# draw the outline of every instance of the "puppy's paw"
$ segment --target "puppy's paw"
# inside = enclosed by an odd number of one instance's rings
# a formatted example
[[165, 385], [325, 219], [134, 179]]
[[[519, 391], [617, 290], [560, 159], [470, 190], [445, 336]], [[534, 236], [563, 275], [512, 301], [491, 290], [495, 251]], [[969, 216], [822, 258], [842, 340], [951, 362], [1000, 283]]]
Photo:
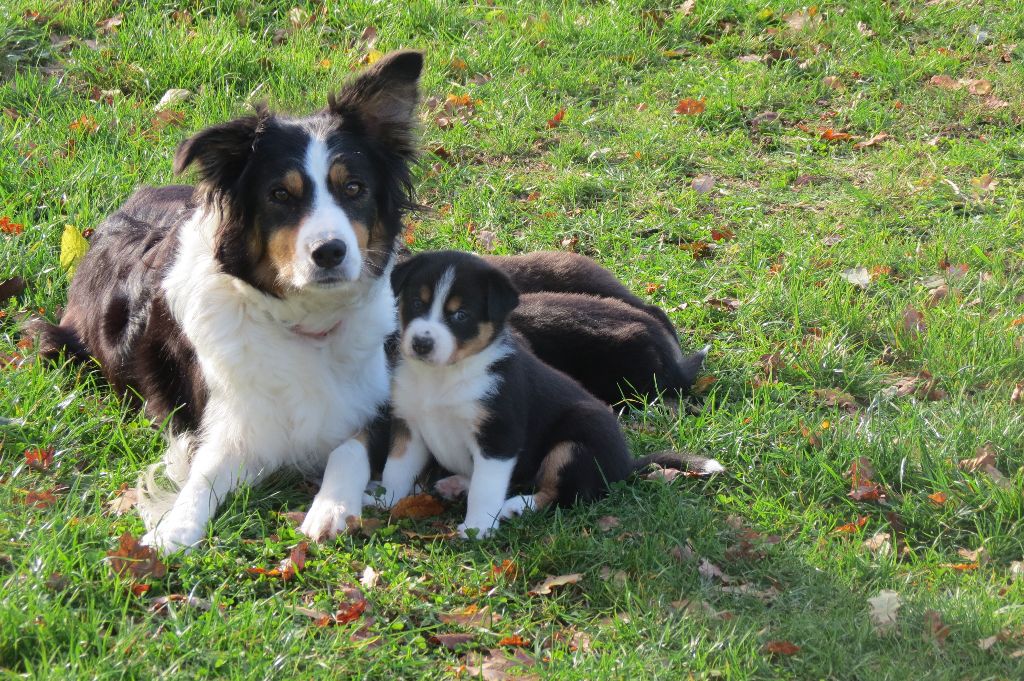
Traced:
[[469, 478], [461, 475], [453, 475], [440, 479], [434, 483], [434, 489], [440, 496], [449, 501], [465, 495], [469, 488]]
[[505, 519], [520, 515], [527, 511], [532, 511], [535, 507], [535, 501], [533, 495], [521, 495], [507, 499], [503, 505], [498, 518]]
[[171, 516], [166, 516], [156, 527], [145, 534], [140, 541], [141, 545], [149, 546], [166, 555], [180, 551], [187, 552], [201, 541], [205, 527], [192, 523], [175, 521]]
[[324, 542], [335, 538], [338, 534], [347, 530], [349, 518], [359, 519], [361, 512], [361, 508], [353, 509], [353, 505], [348, 505], [319, 498], [314, 500], [299, 529], [304, 535], [317, 542]]
[[481, 523], [475, 523], [468, 521], [458, 525], [457, 530], [459, 538], [481, 540], [487, 538], [493, 534], [495, 527], [489, 524]]

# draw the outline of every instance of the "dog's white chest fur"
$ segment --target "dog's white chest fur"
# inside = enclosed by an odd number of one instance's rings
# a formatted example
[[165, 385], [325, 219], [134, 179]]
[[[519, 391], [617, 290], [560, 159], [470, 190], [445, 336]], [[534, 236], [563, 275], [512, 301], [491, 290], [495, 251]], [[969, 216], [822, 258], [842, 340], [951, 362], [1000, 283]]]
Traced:
[[412, 432], [420, 436], [435, 459], [448, 470], [463, 475], [471, 475], [473, 470], [472, 452], [476, 445], [477, 432], [487, 416], [482, 401], [499, 388], [499, 378], [488, 371], [489, 366], [510, 352], [503, 342], [497, 341], [483, 351], [453, 365], [438, 366], [404, 357], [396, 369], [393, 380], [392, 401], [395, 415], [405, 421]]
[[[281, 300], [267, 296], [221, 273], [203, 239], [203, 229], [184, 228], [178, 261], [164, 280], [165, 295], [177, 320], [194, 345], [211, 393], [202, 421], [207, 440], [234, 442], [251, 462], [264, 462], [269, 471], [283, 464], [319, 469], [332, 450], [366, 426], [388, 394], [388, 379], [382, 339], [395, 327], [394, 305], [387, 276], [344, 295], [332, 290], [313, 292]], [[311, 335], [297, 334], [292, 327], [299, 327]], [[322, 339], [310, 336], [330, 330]]]

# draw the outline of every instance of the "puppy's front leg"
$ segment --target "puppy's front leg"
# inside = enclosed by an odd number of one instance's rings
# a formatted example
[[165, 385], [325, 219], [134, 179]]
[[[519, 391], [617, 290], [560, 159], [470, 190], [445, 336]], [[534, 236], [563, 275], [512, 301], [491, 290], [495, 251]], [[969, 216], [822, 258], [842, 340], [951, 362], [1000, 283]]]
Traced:
[[516, 462], [516, 457], [505, 459], [488, 457], [477, 449], [473, 450], [473, 467], [467, 499], [467, 514], [465, 520], [458, 528], [460, 536], [468, 538], [470, 530], [476, 530], [476, 539], [483, 539], [489, 535], [500, 519], [509, 485]]
[[316, 541], [327, 541], [347, 528], [347, 517], [359, 518], [361, 514], [363, 493], [370, 479], [370, 467], [365, 434], [360, 434], [338, 447], [329, 455], [321, 486], [300, 528], [301, 532]]
[[382, 475], [381, 485], [383, 489], [383, 495], [375, 497], [369, 495], [363, 500], [366, 505], [377, 505], [383, 508], [391, 508], [398, 500], [410, 495], [417, 478], [429, 462], [430, 454], [420, 435], [411, 432], [404, 424], [398, 425], [396, 420], [394, 437]]
[[241, 485], [255, 483], [261, 472], [253, 469], [239, 455], [225, 455], [213, 446], [204, 446], [197, 451], [187, 478], [171, 508], [157, 523], [155, 527], [143, 536], [141, 543], [168, 553], [183, 549], [187, 551], [201, 540], [206, 530], [206, 526], [227, 494]]

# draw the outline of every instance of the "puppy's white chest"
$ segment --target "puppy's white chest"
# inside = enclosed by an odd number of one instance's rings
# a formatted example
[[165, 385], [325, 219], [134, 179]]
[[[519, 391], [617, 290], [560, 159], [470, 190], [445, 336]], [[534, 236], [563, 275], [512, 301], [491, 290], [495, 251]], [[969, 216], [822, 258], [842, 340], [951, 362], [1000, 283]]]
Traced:
[[470, 476], [473, 469], [472, 451], [475, 447], [477, 434], [487, 415], [482, 401], [497, 388], [499, 379], [487, 371], [487, 366], [460, 365], [439, 367], [425, 365], [419, 362], [406, 360], [396, 370], [393, 389], [393, 405], [396, 416], [404, 420], [414, 434], [420, 436], [435, 459], [451, 472]]

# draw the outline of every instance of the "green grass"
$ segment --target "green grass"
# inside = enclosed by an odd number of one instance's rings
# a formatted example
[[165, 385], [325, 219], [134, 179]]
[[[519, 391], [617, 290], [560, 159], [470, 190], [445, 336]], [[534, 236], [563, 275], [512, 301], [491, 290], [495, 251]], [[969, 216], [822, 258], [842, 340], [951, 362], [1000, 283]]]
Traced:
[[[499, 254], [558, 247], [567, 239], [617, 273], [634, 291], [667, 308], [690, 348], [713, 343], [708, 371], [716, 377], [693, 416], [677, 416], [658, 408], [626, 414], [622, 420], [638, 453], [668, 446], [711, 454], [727, 464], [730, 475], [710, 482], [636, 480], [593, 507], [521, 518], [480, 544], [411, 538], [402, 531], [437, 532], [430, 521], [387, 525], [376, 533], [310, 549], [308, 566], [290, 583], [248, 574], [247, 567], [273, 567], [301, 539], [281, 512], [306, 509], [313, 490], [289, 478], [236, 497], [214, 523], [208, 547], [182, 558], [142, 596], [134, 596], [103, 560], [122, 532], [141, 533], [137, 515], [111, 516], [104, 506], [161, 452], [161, 435], [86, 374], [27, 362], [0, 368], [0, 428], [0, 669], [10, 677], [448, 678], [461, 659], [428, 643], [433, 634], [461, 630], [438, 617], [469, 604], [487, 605], [503, 619], [473, 634], [480, 649], [516, 633], [528, 640], [535, 673], [550, 679], [1013, 679], [1024, 666], [1024, 579], [1013, 580], [1010, 563], [1024, 559], [1024, 406], [1009, 401], [1024, 368], [1024, 269], [1022, 128], [1024, 15], [1011, 0], [970, 3], [866, 0], [820, 4], [820, 23], [788, 29], [795, 1], [698, 0], [691, 14], [648, 2], [334, 3], [275, 45], [275, 31], [290, 28], [289, 3], [9, 2], [0, 27], [0, 214], [25, 226], [23, 235], [0, 235], [0, 277], [25, 276], [27, 292], [1, 305], [0, 355], [32, 354], [17, 346], [17, 321], [32, 310], [54, 317], [65, 298], [69, 278], [57, 263], [63, 226], [94, 227], [140, 183], [170, 183], [172, 149], [190, 132], [245, 111], [256, 98], [300, 113], [320, 106], [367, 54], [357, 39], [368, 25], [378, 28], [378, 49], [426, 49], [425, 96], [469, 95], [478, 102], [467, 122], [441, 130], [424, 106], [423, 144], [450, 157], [427, 152], [417, 174], [420, 199], [435, 210], [415, 217], [414, 248], [451, 247], [482, 250], [478, 234], [490, 231]], [[321, 629], [290, 609], [298, 604], [334, 611], [367, 565], [383, 575], [358, 623]], [[851, 500], [843, 470], [863, 455], [888, 493], [883, 504]], [[670, 551], [684, 543], [750, 589], [778, 591], [768, 603], [701, 577], [697, 560], [678, 560]], [[936, 401], [887, 396], [888, 379], [929, 370], [947, 395]], [[873, 632], [866, 601], [884, 588], [899, 592], [904, 603], [892, 632]], [[181, 123], [153, 130], [153, 107], [168, 88], [189, 88]], [[991, 441], [1008, 487], [956, 465]], [[780, 542], [763, 546], [764, 558], [735, 552], [740, 533], [730, 515]], [[927, 84], [937, 74], [990, 81], [994, 99]], [[968, 266], [936, 306], [925, 283], [945, 262]], [[148, 609], [160, 595], [189, 593], [210, 601], [212, 612], [176, 606], [165, 616]], [[583, 581], [546, 597], [526, 594], [543, 576], [583, 572]], [[820, 139], [823, 128], [892, 139], [864, 149]], [[898, 529], [901, 550], [878, 556], [862, 548], [863, 539]], [[813, 393], [817, 389], [845, 390], [858, 400], [855, 412], [826, 407]], [[735, 232], [703, 259], [678, 245], [709, 240], [712, 227]], [[27, 468], [24, 449], [55, 447], [51, 471]], [[976, 569], [958, 572], [959, 550], [985, 547], [988, 559]], [[855, 267], [882, 268], [865, 291], [839, 274]], [[25, 492], [63, 488], [49, 509], [28, 507]], [[783, 364], [773, 383], [760, 380], [762, 356], [779, 352]], [[921, 310], [928, 329], [916, 337], [903, 329], [906, 307]], [[761, 649], [770, 640], [789, 640], [801, 648], [792, 656], [770, 656]], [[936, 609], [950, 629], [943, 645], [932, 633], [924, 612]], [[680, 98], [705, 99], [704, 114], [673, 116]], [[669, 607], [681, 599], [707, 603], [724, 618]], [[585, 631], [592, 643], [573, 651], [555, 634]], [[515, 560], [518, 577], [494, 580], [491, 566]], [[699, 195], [690, 185], [696, 175], [714, 175], [714, 191]], [[124, 13], [117, 33], [101, 34], [97, 21]], [[708, 298], [737, 298], [735, 312], [706, 304]], [[976, 642], [1004, 630], [1008, 638], [983, 651]], [[764, 111], [778, 111], [778, 120], [754, 127], [750, 120]], [[595, 521], [611, 514], [621, 527], [602, 532]], [[866, 521], [853, 535], [833, 531], [861, 517]], [[375, 644], [351, 635], [369, 621]], [[971, 183], [987, 173], [998, 181], [989, 191]], [[112, 104], [89, 98], [117, 88]], [[545, 124], [564, 107], [561, 126]], [[454, 527], [460, 508], [441, 519]]]

